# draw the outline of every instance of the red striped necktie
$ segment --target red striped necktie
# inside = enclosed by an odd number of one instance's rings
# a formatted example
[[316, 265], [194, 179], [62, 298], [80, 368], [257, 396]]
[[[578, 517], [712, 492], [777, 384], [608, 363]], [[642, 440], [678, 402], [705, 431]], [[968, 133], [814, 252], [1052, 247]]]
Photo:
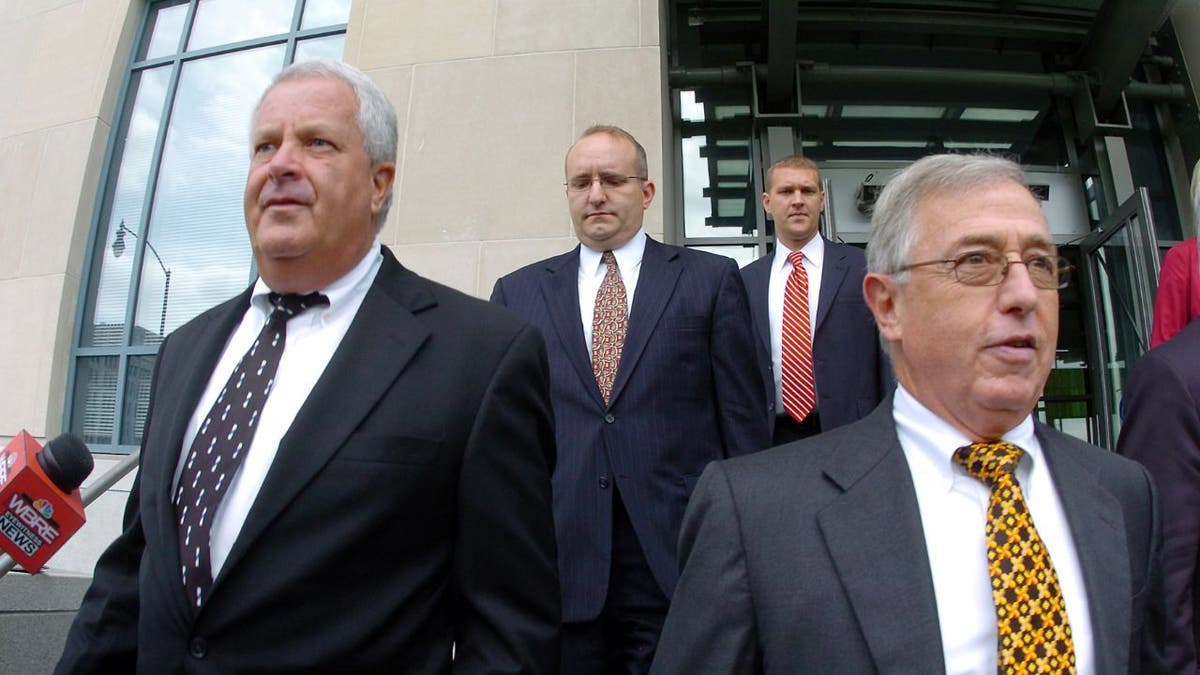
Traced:
[[802, 422], [815, 407], [815, 385], [813, 369], [811, 324], [809, 316], [808, 279], [800, 251], [793, 251], [788, 255], [793, 267], [785, 286], [782, 319], [781, 344], [781, 390], [785, 411], [797, 422]]

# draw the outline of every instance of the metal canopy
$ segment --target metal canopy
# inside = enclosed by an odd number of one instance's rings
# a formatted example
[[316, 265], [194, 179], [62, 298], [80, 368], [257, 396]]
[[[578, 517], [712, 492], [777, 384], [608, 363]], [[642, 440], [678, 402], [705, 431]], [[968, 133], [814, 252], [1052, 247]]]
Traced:
[[[890, 157], [912, 140], [925, 140], [929, 148], [978, 146], [1020, 152], [1046, 136], [1045, 125], [1061, 125], [1060, 101], [1083, 94], [1093, 100], [1097, 117], [1121, 106], [1121, 96], [1180, 101], [1188, 94], [1181, 84], [1131, 81], [1142, 59], [1155, 53], [1153, 38], [1177, 0], [947, 0], [938, 2], [901, 0], [671, 0], [672, 47], [671, 86], [692, 89], [705, 110], [704, 119], [713, 121], [724, 98], [747, 100], [746, 91], [755, 82], [755, 111], [766, 124], [803, 128], [806, 150], [825, 159], [861, 157], [873, 136]], [[1025, 111], [1019, 123], [999, 115], [962, 118], [970, 107]], [[906, 109], [915, 105], [944, 106], [936, 121], [909, 119]], [[874, 116], [846, 117], [846, 106], [873, 105]], [[1051, 163], [1065, 162], [1066, 151], [1059, 148], [1038, 159]], [[734, 123], [727, 121], [728, 138], [745, 137], [753, 129], [733, 134]]]

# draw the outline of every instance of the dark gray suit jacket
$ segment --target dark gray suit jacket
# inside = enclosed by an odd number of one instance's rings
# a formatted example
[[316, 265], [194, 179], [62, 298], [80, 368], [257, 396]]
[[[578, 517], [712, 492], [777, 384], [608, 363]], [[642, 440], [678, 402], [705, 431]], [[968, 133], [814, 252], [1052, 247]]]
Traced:
[[616, 484], [650, 568], [664, 595], [670, 598], [679, 572], [675, 549], [687, 500], [704, 466], [713, 460], [760, 450], [770, 445], [763, 391], [755, 370], [754, 346], [745, 293], [736, 265], [729, 258], [657, 242], [647, 238], [623, 351], [608, 406], [603, 402], [592, 371], [581, 321], [578, 287], [579, 249], [522, 268], [497, 281], [491, 299], [520, 313], [541, 329], [546, 339], [559, 456], [553, 482], [564, 622], [593, 620], [605, 605], [611, 568], [613, 488]]
[[1200, 321], [1194, 321], [1182, 331], [1140, 358], [1130, 371], [1125, 388], [1126, 415], [1117, 446], [1117, 452], [1140, 462], [1149, 470], [1159, 490], [1162, 511], [1164, 584], [1168, 622], [1166, 653], [1168, 663], [1175, 672], [1197, 672], [1200, 668], [1200, 622], [1196, 619], [1200, 604], [1200, 463]]
[[[913, 482], [895, 431], [891, 395], [868, 417], [857, 423], [761, 453], [710, 465], [700, 480], [685, 517], [680, 547], [683, 569], [651, 672], [662, 674], [721, 673], [941, 673], [944, 666], [933, 584]], [[1160, 673], [1161, 585], [1158, 560], [1160, 537], [1153, 487], [1145, 471], [1136, 464], [1038, 424], [1036, 430], [1072, 531], [1089, 598], [1098, 674]]]
[[[863, 298], [862, 287], [866, 266], [864, 252], [857, 247], [826, 241], [813, 338], [814, 374], [818, 396], [817, 407], [823, 431], [856, 421], [869, 414], [895, 386], [889, 359], [882, 350], [875, 321]], [[771, 420], [783, 411], [775, 411], [775, 388], [772, 367], [768, 301], [771, 267], [774, 256], [773, 252], [744, 267], [741, 272], [748, 293], [757, 341], [760, 371], [766, 382]]]
[[180, 578], [176, 525], [170, 490], [187, 425], [226, 341], [248, 307], [249, 291], [197, 317], [168, 336], [158, 354], [139, 470], [126, 510], [124, 531], [101, 557], [92, 583], [70, 632], [58, 673], [336, 673], [557, 672], [559, 609], [550, 490], [554, 450], [546, 356], [538, 331], [514, 315], [406, 271], [385, 248], [383, 265], [340, 345], [280, 444], [275, 459], [205, 605], [197, 613], [188, 605]]

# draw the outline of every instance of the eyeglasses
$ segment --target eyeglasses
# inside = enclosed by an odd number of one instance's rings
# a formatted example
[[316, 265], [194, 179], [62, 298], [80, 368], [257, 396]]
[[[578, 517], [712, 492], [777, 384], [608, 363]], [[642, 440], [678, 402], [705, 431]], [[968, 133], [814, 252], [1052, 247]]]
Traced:
[[627, 176], [609, 173], [603, 173], [596, 176], [586, 176], [582, 175], [573, 177], [564, 184], [569, 191], [579, 192], [590, 190], [593, 183], [599, 181], [602, 189], [607, 190], [618, 189], [625, 185], [631, 180], [646, 181], [647, 177], [635, 176]]
[[950, 265], [956, 280], [960, 283], [970, 286], [991, 286], [1001, 284], [1006, 277], [1010, 264], [1022, 264], [1026, 266], [1031, 281], [1037, 288], [1049, 290], [1065, 288], [1068, 284], [1072, 267], [1068, 260], [1060, 256], [1033, 255], [1020, 260], [1011, 260], [1000, 253], [993, 251], [970, 251], [949, 259], [934, 260], [911, 264], [898, 269], [897, 273], [921, 267], [943, 264]]

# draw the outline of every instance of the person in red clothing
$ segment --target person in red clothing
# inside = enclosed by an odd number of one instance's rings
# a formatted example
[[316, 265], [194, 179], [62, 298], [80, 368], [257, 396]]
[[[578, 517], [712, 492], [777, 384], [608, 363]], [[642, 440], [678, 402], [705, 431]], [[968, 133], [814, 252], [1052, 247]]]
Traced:
[[[1169, 249], [1162, 262], [1158, 289], [1155, 299], [1150, 347], [1154, 347], [1169, 339], [1179, 332], [1200, 314], [1200, 244], [1194, 236]], [[1193, 169], [1191, 192], [1195, 213], [1200, 213], [1200, 160]]]
[[1150, 347], [1154, 347], [1169, 339], [1182, 330], [1193, 319], [1200, 315], [1200, 246], [1194, 236], [1169, 249], [1163, 260], [1158, 289], [1155, 299]]

